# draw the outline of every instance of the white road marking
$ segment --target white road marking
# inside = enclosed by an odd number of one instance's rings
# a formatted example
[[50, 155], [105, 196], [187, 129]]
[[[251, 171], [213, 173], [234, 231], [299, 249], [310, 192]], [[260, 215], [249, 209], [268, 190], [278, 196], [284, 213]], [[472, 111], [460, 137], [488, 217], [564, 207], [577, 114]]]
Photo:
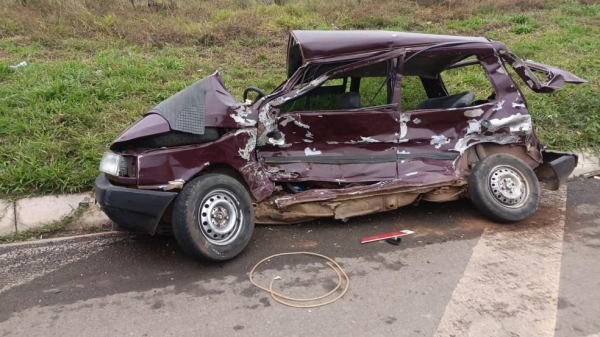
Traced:
[[103, 250], [107, 245], [116, 239], [109, 239], [107, 240], [96, 240], [61, 243], [60, 245], [36, 245], [19, 247], [19, 249], [10, 250], [4, 253], [0, 253], [0, 294], [12, 288], [26, 283], [55, 271], [67, 265], [88, 257], [93, 254]]
[[38, 246], [50, 243], [53, 244], [63, 241], [67, 241], [76, 239], [87, 238], [117, 237], [125, 237], [131, 234], [127, 232], [119, 232], [111, 231], [109, 232], [102, 232], [86, 234], [70, 236], [44, 239], [40, 239], [29, 241], [18, 242], [3, 244], [0, 247], [1, 248], [7, 248], [29, 246]]
[[508, 226], [500, 227], [496, 226], [486, 229], [475, 247], [464, 274], [454, 291], [437, 329], [436, 336], [553, 336], [556, 323], [559, 286], [567, 194], [564, 185], [559, 191], [553, 192], [544, 191], [539, 214], [523, 228]]

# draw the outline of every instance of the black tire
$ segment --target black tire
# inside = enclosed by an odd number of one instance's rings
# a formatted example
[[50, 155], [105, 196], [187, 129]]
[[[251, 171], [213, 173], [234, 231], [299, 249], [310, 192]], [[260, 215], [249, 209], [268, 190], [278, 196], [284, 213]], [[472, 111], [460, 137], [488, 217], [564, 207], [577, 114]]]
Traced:
[[535, 213], [539, 204], [539, 186], [536, 175], [528, 165], [515, 156], [501, 153], [490, 155], [477, 163], [471, 173], [468, 180], [468, 187], [470, 198], [478, 210], [491, 220], [501, 223], [513, 223], [526, 219]]
[[[185, 252], [194, 258], [212, 261], [223, 261], [231, 259], [238, 255], [246, 247], [250, 240], [254, 229], [254, 216], [252, 202], [249, 195], [243, 185], [231, 177], [221, 174], [207, 174], [194, 179], [186, 184], [175, 200], [172, 223], [174, 236], [181, 247]], [[201, 209], [208, 212], [200, 212]]]

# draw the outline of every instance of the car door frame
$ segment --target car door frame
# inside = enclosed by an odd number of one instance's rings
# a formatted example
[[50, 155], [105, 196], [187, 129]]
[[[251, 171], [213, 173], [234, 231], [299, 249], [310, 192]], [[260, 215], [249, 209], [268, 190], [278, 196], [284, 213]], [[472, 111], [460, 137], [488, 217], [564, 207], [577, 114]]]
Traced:
[[[397, 69], [402, 66], [405, 53], [403, 47], [384, 52], [346, 64], [328, 71], [301, 88], [291, 89], [303, 76], [297, 72], [283, 88], [284, 94], [274, 97], [260, 106], [261, 114], [256, 152], [257, 158], [268, 174], [271, 180], [285, 182], [299, 181], [356, 182], [367, 182], [397, 179], [397, 163], [396, 159], [398, 126], [400, 103], [400, 80], [397, 76], [401, 72]], [[391, 62], [387, 75], [393, 86], [390, 105], [349, 110], [305, 111], [285, 114], [280, 114], [282, 103], [306, 94], [336, 75], [382, 62]], [[333, 137], [317, 140], [315, 134], [312, 139], [306, 138], [299, 142], [297, 137], [293, 137], [290, 133], [299, 131], [310, 132], [310, 123], [306, 120], [337, 118], [352, 126], [352, 120], [358, 120], [362, 117], [378, 118], [378, 113], [389, 129], [387, 133], [374, 138], [370, 134], [356, 135], [355, 139], [341, 139]], [[272, 134], [282, 133], [281, 139], [273, 139]], [[377, 131], [364, 121], [368, 130]], [[302, 72], [308, 71], [310, 67], [304, 66]]]
[[[485, 132], [481, 127], [481, 121], [494, 116], [497, 111], [504, 109], [512, 104], [523, 107], [521, 112], [526, 113], [525, 102], [518, 89], [514, 87], [501, 62], [497, 55], [493, 51], [485, 50], [472, 50], [472, 55], [476, 56], [477, 60], [496, 95], [493, 101], [478, 105], [458, 108], [442, 109], [403, 110], [401, 106], [401, 131], [399, 139], [398, 162], [398, 169], [399, 179], [417, 183], [450, 181], [460, 176], [456, 171], [456, 161], [470, 144], [471, 140]], [[446, 91], [443, 78], [438, 78], [442, 90]], [[464, 53], [464, 49], [456, 48], [455, 53]], [[453, 53], [452, 49], [444, 52]]]

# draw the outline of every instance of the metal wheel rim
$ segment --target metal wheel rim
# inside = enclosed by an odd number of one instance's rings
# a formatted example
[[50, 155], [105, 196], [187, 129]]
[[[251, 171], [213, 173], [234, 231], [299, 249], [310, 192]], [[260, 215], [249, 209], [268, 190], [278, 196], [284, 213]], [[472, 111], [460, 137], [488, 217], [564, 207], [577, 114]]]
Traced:
[[204, 197], [199, 207], [198, 225], [204, 237], [211, 243], [217, 245], [225, 245], [229, 244], [235, 240], [240, 232], [243, 221], [243, 215], [240, 209], [240, 204], [237, 198], [230, 192], [226, 190], [221, 189], [210, 192]]
[[488, 178], [488, 187], [496, 202], [505, 207], [510, 208], [518, 208], [524, 205], [528, 199], [530, 192], [530, 188], [523, 174], [513, 167], [506, 165], [500, 165], [502, 166], [497, 166], [492, 169]]

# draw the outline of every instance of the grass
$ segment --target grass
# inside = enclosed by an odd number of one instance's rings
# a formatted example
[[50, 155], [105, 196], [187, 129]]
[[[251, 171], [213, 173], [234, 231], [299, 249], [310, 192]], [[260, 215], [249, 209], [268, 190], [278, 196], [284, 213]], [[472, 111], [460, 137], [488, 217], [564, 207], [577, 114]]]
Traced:
[[[505, 42], [510, 49], [521, 56], [569, 70], [589, 81], [585, 86], [565, 86], [564, 90], [548, 95], [534, 94], [523, 86], [536, 126], [536, 134], [548, 146], [561, 149], [595, 148], [600, 144], [600, 59], [596, 56], [600, 47], [600, 5], [586, 0], [545, 1], [473, 0], [434, 1], [384, 0], [279, 0], [274, 2], [265, 0], [155, 0], [156, 6], [148, 8], [143, 0], [135, 0], [135, 9], [128, 0], [107, 0], [100, 2], [77, 0], [28, 0], [26, 7], [13, 0], [0, 3], [0, 165], [0, 197], [76, 192], [91, 189], [101, 155], [116, 135], [157, 103], [193, 82], [217, 70], [221, 71], [228, 89], [238, 98], [246, 86], [257, 86], [268, 92], [285, 80], [285, 52], [288, 29], [384, 29], [460, 35], [481, 35]], [[14, 69], [10, 67], [26, 60], [27, 66]]]

